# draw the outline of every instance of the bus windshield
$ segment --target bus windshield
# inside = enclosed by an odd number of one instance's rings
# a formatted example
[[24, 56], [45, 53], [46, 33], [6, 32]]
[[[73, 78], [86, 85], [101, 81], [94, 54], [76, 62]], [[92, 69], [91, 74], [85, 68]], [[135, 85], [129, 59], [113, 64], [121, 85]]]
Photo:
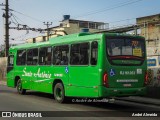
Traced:
[[[112, 62], [114, 64], [135, 64], [133, 65], [137, 64], [141, 64], [145, 57], [145, 41], [143, 39], [139, 39], [123, 37], [124, 38], [107, 38], [106, 47], [107, 45], [106, 50], [106, 52], [108, 57], [111, 63]], [[114, 61], [116, 60], [124, 60], [122, 61]], [[125, 60], [127, 61], [124, 61]]]

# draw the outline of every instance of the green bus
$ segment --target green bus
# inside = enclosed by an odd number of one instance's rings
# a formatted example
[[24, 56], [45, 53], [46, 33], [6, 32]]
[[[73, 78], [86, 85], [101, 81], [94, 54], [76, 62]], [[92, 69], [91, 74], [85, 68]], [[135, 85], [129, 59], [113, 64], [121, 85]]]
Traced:
[[146, 86], [148, 78], [147, 71], [146, 49], [145, 40], [143, 37], [137, 36], [133, 36], [125, 34], [111, 33], [100, 33], [98, 34], [84, 33], [75, 34], [69, 35], [52, 38], [49, 41], [37, 43], [30, 43], [22, 45], [11, 47], [9, 51], [8, 63], [7, 72], [7, 85], [10, 87], [16, 87], [19, 94], [25, 94], [26, 90], [30, 90], [54, 94], [55, 100], [61, 103], [66, 101], [65, 100], [69, 97], [100, 98], [108, 98], [128, 96], [140, 96], [146, 93]]

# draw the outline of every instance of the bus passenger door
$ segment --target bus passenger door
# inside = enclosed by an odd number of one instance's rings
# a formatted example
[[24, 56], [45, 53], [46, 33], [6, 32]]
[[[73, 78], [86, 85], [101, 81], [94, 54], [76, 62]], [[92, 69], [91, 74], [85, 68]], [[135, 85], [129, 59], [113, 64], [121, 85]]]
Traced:
[[15, 87], [14, 76], [14, 55], [9, 55], [8, 59], [7, 70], [7, 86], [10, 87]]

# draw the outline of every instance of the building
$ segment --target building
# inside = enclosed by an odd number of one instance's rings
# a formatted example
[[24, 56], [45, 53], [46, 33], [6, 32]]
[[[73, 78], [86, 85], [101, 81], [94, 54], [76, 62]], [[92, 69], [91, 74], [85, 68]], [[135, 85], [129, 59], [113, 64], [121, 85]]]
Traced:
[[156, 15], [147, 16], [138, 18], [136, 19], [138, 27], [139, 25], [140, 27], [140, 32], [141, 30], [140, 35], [144, 37], [145, 37], [147, 46], [147, 52], [148, 56], [155, 55], [160, 55], [160, 48], [159, 50], [160, 46], [160, 14], [156, 14]]
[[[49, 28], [49, 38], [60, 36], [66, 35], [68, 34], [72, 34], [82, 32], [97, 32], [103, 30], [109, 29], [109, 25], [108, 23], [100, 22], [88, 21], [80, 20], [70, 19], [70, 15], [64, 15], [63, 18], [63, 20], [61, 21], [59, 26], [54, 26], [56, 27]], [[46, 41], [47, 39], [47, 37], [45, 36], [40, 36], [38, 37], [25, 40], [29, 43], [39, 42]]]

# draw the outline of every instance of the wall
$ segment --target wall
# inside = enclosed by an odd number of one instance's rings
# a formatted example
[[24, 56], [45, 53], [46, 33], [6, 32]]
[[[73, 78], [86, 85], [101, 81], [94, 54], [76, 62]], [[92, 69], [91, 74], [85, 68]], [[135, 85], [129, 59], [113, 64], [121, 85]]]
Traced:
[[153, 43], [151, 42], [157, 42], [154, 40], [160, 40], [160, 14], [158, 14], [156, 15], [149, 16], [138, 18], [137, 19], [137, 25], [141, 25], [141, 33], [140, 35], [145, 37], [147, 41], [148, 39], [151, 44]]
[[5, 57], [0, 57], [0, 80], [5, 80], [6, 76], [6, 72], [7, 64], [7, 58]]
[[148, 63], [147, 61], [148, 65], [148, 71], [149, 83], [147, 87], [147, 93], [146, 97], [156, 98], [160, 98], [160, 56], [150, 56], [152, 57], [147, 57]]

